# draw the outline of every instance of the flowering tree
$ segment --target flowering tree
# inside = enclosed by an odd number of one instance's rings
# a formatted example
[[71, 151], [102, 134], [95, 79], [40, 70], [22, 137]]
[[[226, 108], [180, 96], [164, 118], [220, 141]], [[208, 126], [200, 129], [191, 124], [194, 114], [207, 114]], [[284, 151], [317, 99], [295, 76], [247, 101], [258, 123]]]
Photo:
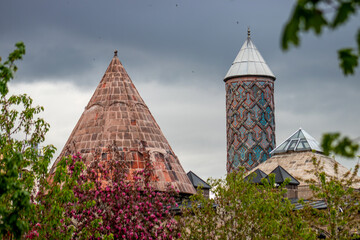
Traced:
[[151, 182], [156, 180], [156, 176], [153, 175], [152, 166], [147, 152], [143, 152], [146, 165], [142, 171], [132, 172], [116, 150], [116, 146], [109, 146], [108, 160], [101, 160], [99, 154], [94, 155], [95, 160], [84, 170], [83, 160], [79, 154], [61, 160], [58, 164], [55, 173], [47, 189], [40, 191], [37, 197], [38, 204], [34, 213], [38, 218], [33, 223], [33, 228], [26, 237], [30, 238], [81, 239], [173, 239], [179, 237], [179, 232], [171, 210], [172, 206], [176, 205], [175, 198], [177, 194], [172, 188], [165, 192], [154, 191]]
[[[176, 205], [175, 198], [175, 191], [172, 189], [166, 192], [155, 192], [151, 185], [151, 181], [157, 180], [153, 174], [152, 167], [147, 151], [143, 153], [147, 163], [143, 170], [136, 172], [131, 172], [128, 167], [125, 161], [121, 159], [120, 155], [116, 150], [116, 146], [111, 146], [107, 155], [109, 159], [101, 161], [97, 156], [87, 169], [78, 179], [77, 183], [74, 187], [74, 193], [77, 200], [76, 204], [69, 203], [66, 210], [65, 216], [72, 219], [72, 224], [74, 228], [73, 238], [78, 239], [162, 239], [172, 239], [178, 237], [178, 233], [175, 231], [177, 223], [174, 219], [170, 209], [172, 206]], [[74, 160], [81, 161], [81, 156], [74, 156]]]

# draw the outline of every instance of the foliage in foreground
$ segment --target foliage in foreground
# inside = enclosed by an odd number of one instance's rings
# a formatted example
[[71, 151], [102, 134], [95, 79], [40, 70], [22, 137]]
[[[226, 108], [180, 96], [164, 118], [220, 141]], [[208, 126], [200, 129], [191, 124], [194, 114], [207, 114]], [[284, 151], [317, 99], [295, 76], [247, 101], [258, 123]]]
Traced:
[[[360, 198], [359, 192], [353, 188], [354, 184], [360, 184], [357, 176], [359, 165], [356, 165], [355, 169], [352, 173], [348, 172], [341, 176], [329, 176], [325, 173], [321, 162], [314, 157], [313, 162], [315, 168], [314, 173], [316, 178], [308, 182], [313, 193], [313, 199], [324, 201], [327, 207], [326, 209], [313, 209], [310, 204], [305, 204], [305, 206], [301, 213], [304, 219], [314, 228], [320, 229], [327, 237], [327, 239], [355, 239], [359, 237], [357, 230], [358, 231], [360, 224], [359, 214], [360, 208], [359, 202]], [[338, 164], [336, 162], [334, 168], [337, 175]]]
[[226, 178], [214, 180], [210, 179], [209, 184], [213, 186], [214, 199], [207, 199], [200, 194], [195, 195], [192, 199], [194, 201], [191, 209], [184, 209], [184, 217], [180, 219], [183, 239], [315, 239], [315, 234], [297, 212], [293, 211], [293, 206], [287, 198], [283, 198], [286, 191], [284, 187], [288, 182], [277, 188], [275, 187], [275, 175], [269, 175], [269, 181], [263, 179], [262, 185], [253, 184], [244, 179], [243, 170], [239, 172], [228, 174]]
[[33, 208], [31, 213], [33, 219], [30, 231], [27, 232], [26, 237], [28, 239], [71, 239], [75, 228], [71, 226], [71, 218], [65, 216], [66, 206], [77, 203], [77, 199], [73, 191], [73, 189], [77, 184], [79, 178], [85, 167], [84, 163], [80, 160], [79, 156], [69, 156], [62, 159], [58, 164], [54, 175], [49, 177], [47, 182], [39, 187], [39, 190], [33, 199]]
[[[360, 208], [360, 195], [358, 190], [360, 183], [358, 175], [359, 163], [356, 164], [353, 172], [349, 171], [341, 175], [338, 171], [338, 164], [336, 161], [334, 166], [335, 176], [331, 176], [327, 175], [324, 169], [323, 163], [314, 157], [313, 160], [314, 169], [309, 173], [314, 173], [315, 179], [308, 181], [313, 194], [313, 199], [325, 201], [327, 209], [313, 209], [309, 204], [305, 204], [305, 208], [301, 212], [303, 217], [312, 227], [321, 229], [328, 239], [355, 239], [360, 237], [359, 234], [360, 220], [359, 216]], [[339, 133], [328, 133], [323, 136], [321, 145], [326, 155], [334, 154], [345, 157], [354, 158], [359, 147], [360, 146], [347, 137], [341, 137]]]
[[43, 184], [46, 182], [47, 168], [55, 149], [52, 145], [45, 146], [41, 154], [37, 148], [45, 141], [45, 135], [49, 129], [49, 125], [43, 119], [36, 116], [43, 111], [43, 107], [37, 106], [32, 106], [32, 99], [25, 94], [9, 96], [7, 83], [13, 78], [17, 68], [15, 64], [15, 60], [20, 60], [25, 53], [25, 45], [20, 41], [13, 52], [9, 54], [8, 60], [2, 63], [0, 57], [0, 107], [1, 111], [0, 118], [0, 220], [0, 238], [4, 239], [19, 238], [29, 229], [29, 224], [32, 220], [31, 213], [33, 206], [30, 201], [32, 195], [38, 184]]
[[[359, 216], [360, 208], [360, 192], [353, 187], [359, 188], [358, 163], [353, 172], [349, 171], [343, 175], [338, 174], [338, 163], [334, 164], [335, 176], [328, 176], [323, 168], [323, 164], [314, 157], [313, 162], [314, 167], [308, 174], [314, 174], [315, 178], [308, 182], [313, 194], [313, 200], [322, 200], [327, 204], [327, 209], [315, 209], [310, 205], [311, 201], [300, 201], [303, 206], [302, 210], [294, 210], [294, 206], [287, 199], [283, 197], [286, 192], [285, 186], [286, 182], [281, 186], [275, 187], [274, 176], [270, 175], [269, 180], [263, 179], [261, 186], [245, 181], [243, 171], [227, 175], [226, 179], [209, 180], [209, 184], [213, 186], [212, 190], [215, 195], [213, 199], [207, 199], [200, 194], [195, 195], [192, 200], [194, 201], [191, 208], [184, 208], [184, 217], [179, 219], [183, 239], [316, 239], [321, 232], [329, 239], [355, 239], [359, 237], [360, 220]], [[335, 154], [350, 158], [354, 158], [359, 147], [356, 143], [346, 137], [342, 137], [337, 133], [328, 133], [323, 136], [322, 143], [323, 150], [327, 154]]]
[[[356, 15], [360, 8], [360, 1], [356, 0], [297, 0], [290, 18], [286, 24], [282, 34], [282, 49], [287, 50], [291, 44], [297, 47], [300, 43], [299, 33], [306, 32], [313, 30], [316, 35], [320, 35], [324, 29], [334, 30], [347, 23], [352, 16]], [[356, 48], [345, 48], [338, 50], [339, 65], [342, 70], [344, 75], [353, 75], [355, 72], [355, 68], [359, 65], [360, 51], [360, 27], [355, 34]]]
[[[170, 208], [176, 205], [175, 198], [176, 192], [170, 188], [168, 192], [155, 192], [150, 182], [155, 180], [153, 174], [152, 167], [147, 152], [143, 153], [147, 163], [143, 171], [135, 172], [127, 172], [129, 169], [118, 153], [115, 146], [111, 146], [107, 155], [109, 159], [103, 161], [98, 158], [91, 163], [85, 171], [82, 170], [84, 165], [80, 155], [61, 160], [58, 166], [52, 186], [47, 193], [39, 195], [38, 213], [47, 213], [39, 216], [38, 220], [32, 228], [38, 233], [28, 237], [67, 239], [174, 239], [179, 237], [177, 225]], [[61, 210], [58, 213], [53, 208]]]

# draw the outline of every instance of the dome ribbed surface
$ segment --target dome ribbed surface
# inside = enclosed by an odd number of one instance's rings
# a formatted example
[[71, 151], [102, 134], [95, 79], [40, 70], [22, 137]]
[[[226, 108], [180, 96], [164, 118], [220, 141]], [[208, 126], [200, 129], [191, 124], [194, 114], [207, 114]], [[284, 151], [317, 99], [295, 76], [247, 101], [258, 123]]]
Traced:
[[102, 160], [106, 160], [106, 148], [111, 145], [115, 146], [121, 154], [122, 158], [127, 161], [131, 172], [143, 169], [145, 165], [145, 160], [142, 153], [146, 152], [150, 154], [150, 159], [154, 168], [154, 173], [157, 177], [157, 181], [153, 183], [156, 190], [162, 191], [166, 191], [169, 184], [171, 185], [181, 193], [190, 194], [194, 194], [195, 190], [182, 167], [177, 157], [172, 150], [169, 144], [148, 108], [141, 97], [126, 71], [116, 55], [111, 61], [103, 77], [90, 100], [59, 156], [53, 165], [51, 172], [52, 173], [56, 167], [57, 162], [64, 156], [78, 152], [85, 158], [87, 164], [94, 160], [94, 152], [101, 150]]

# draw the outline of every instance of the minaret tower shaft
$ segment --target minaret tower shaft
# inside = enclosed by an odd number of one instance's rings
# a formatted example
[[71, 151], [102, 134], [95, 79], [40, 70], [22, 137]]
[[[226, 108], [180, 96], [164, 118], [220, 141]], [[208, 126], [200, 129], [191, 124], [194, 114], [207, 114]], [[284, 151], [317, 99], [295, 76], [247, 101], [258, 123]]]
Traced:
[[250, 31], [248, 28], [248, 36], [224, 79], [226, 91], [226, 115], [227, 137], [227, 173], [238, 170], [242, 166], [248, 171], [265, 161], [270, 157], [270, 153], [275, 147], [274, 90], [274, 82], [276, 78], [251, 40], [250, 35]]

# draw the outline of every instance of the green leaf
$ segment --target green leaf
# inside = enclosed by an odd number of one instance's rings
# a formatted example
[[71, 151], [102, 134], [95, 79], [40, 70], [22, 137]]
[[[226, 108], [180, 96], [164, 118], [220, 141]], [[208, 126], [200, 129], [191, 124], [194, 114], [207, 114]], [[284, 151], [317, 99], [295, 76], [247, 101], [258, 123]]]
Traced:
[[348, 21], [349, 17], [356, 12], [356, 9], [354, 7], [352, 2], [342, 2], [340, 6], [338, 8], [336, 15], [332, 24], [331, 25], [332, 28], [335, 28], [344, 23], [347, 21]]
[[360, 27], [357, 32], [356, 39], [357, 43], [358, 53], [360, 56]]
[[306, 19], [305, 17], [306, 25], [305, 23], [306, 27], [305, 30], [308, 30], [313, 29], [314, 31], [317, 35], [321, 34], [322, 28], [328, 25], [328, 24], [326, 20], [323, 15], [322, 11], [321, 11], [317, 9], [313, 9], [308, 12], [308, 15]]
[[354, 158], [358, 149], [359, 149], [359, 145], [356, 143], [352, 141], [347, 137], [341, 137], [339, 133], [328, 133], [323, 135], [321, 143], [321, 146], [325, 155], [330, 155], [331, 153], [345, 157], [350, 158]]
[[292, 43], [295, 46], [297, 46], [300, 44], [299, 33], [302, 32], [306, 32], [312, 29], [317, 35], [321, 34], [323, 28], [327, 26], [328, 23], [324, 16], [322, 11], [316, 7], [317, 1], [311, 1], [303, 0], [299, 0], [292, 13], [290, 20], [286, 24], [282, 34], [282, 39], [281, 46], [283, 50], [287, 50]]
[[19, 42], [15, 44], [16, 48], [13, 52], [9, 54], [8, 58], [9, 59], [3, 63], [5, 64], [0, 64], [0, 94], [3, 96], [7, 94], [8, 92], [7, 84], [14, 76], [14, 72], [18, 71], [17, 70], [17, 66], [13, 64], [16, 60], [20, 60], [25, 53], [25, 46], [23, 42]]
[[353, 53], [353, 49], [349, 48], [345, 49], [342, 49], [338, 50], [338, 56], [340, 63], [340, 67], [345, 75], [354, 74], [354, 70], [358, 65], [358, 60], [359, 56]]
[[298, 4], [294, 9], [292, 15], [292, 16], [285, 26], [285, 27], [282, 34], [282, 41], [281, 45], [283, 50], [287, 50], [289, 47], [289, 45], [293, 44], [294, 46], [298, 46], [300, 42], [298, 35], [298, 34], [300, 30], [299, 12], [301, 12], [301, 8]]
[[294, 46], [298, 46], [300, 42], [300, 40], [298, 36], [299, 28], [299, 21], [297, 20], [293, 21], [288, 22], [283, 31], [282, 38], [282, 49], [284, 50], [288, 50], [289, 46], [289, 45], [293, 44]]

